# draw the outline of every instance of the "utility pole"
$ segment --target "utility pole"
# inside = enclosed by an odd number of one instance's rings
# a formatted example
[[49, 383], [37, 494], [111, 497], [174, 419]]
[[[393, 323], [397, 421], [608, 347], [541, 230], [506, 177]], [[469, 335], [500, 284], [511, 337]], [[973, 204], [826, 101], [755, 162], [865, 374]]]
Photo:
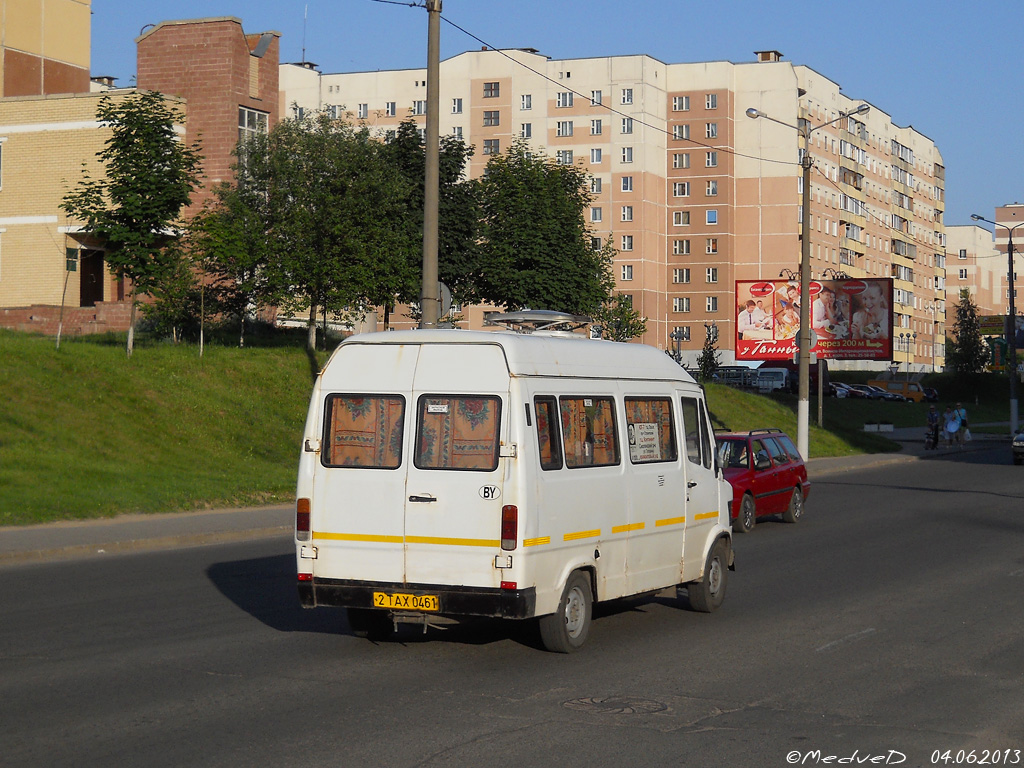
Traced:
[[441, 0], [425, 0], [428, 17], [427, 107], [426, 117], [424, 215], [422, 280], [420, 301], [421, 307], [420, 328], [427, 329], [437, 328], [440, 312], [440, 294], [438, 280], [439, 204], [439, 89]]

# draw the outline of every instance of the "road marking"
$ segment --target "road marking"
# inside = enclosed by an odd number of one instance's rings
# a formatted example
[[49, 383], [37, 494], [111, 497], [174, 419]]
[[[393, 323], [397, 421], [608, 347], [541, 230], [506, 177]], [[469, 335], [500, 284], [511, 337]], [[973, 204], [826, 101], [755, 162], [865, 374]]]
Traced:
[[875, 628], [867, 628], [867, 629], [860, 631], [826, 644], [816, 649], [816, 652], [819, 652], [830, 649], [849, 642], [852, 642], [875, 632]]

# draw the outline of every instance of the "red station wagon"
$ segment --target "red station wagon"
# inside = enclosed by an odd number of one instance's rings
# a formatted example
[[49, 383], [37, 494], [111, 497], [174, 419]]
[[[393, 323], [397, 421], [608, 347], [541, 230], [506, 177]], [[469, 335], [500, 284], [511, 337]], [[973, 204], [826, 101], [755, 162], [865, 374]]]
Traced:
[[780, 514], [786, 522], [796, 522], [802, 517], [810, 486], [804, 462], [791, 439], [779, 429], [758, 429], [747, 433], [716, 434], [719, 463], [732, 486], [734, 494], [731, 510], [734, 531], [749, 532], [754, 526], [758, 517]]

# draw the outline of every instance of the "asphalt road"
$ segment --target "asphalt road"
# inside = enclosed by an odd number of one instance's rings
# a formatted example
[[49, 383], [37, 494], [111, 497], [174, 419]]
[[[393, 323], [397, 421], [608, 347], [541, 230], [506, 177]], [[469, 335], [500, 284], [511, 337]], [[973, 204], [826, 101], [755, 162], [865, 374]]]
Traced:
[[542, 652], [531, 627], [487, 622], [423, 636], [406, 629], [397, 642], [377, 644], [350, 636], [341, 611], [302, 611], [295, 596], [293, 555], [287, 538], [4, 568], [0, 577], [0, 766], [485, 766], [764, 766], [838, 764], [828, 757], [918, 766], [965, 763], [973, 749], [975, 765], [998, 749], [999, 765], [1024, 763], [1024, 474], [1000, 448], [831, 475], [816, 482], [802, 523], [761, 522], [750, 535], [737, 537], [737, 565], [723, 610], [706, 616], [667, 598], [613, 604], [600, 610], [585, 649], [569, 657]]

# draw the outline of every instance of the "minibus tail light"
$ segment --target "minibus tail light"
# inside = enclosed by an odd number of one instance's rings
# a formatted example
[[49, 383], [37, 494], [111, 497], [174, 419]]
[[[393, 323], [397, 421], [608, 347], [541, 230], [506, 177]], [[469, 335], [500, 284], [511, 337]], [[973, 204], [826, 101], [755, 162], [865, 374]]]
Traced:
[[510, 551], [516, 549], [517, 545], [518, 510], [516, 505], [504, 505], [502, 508], [501, 531], [501, 546], [502, 550]]
[[300, 541], [310, 541], [310, 498], [298, 498], [296, 505], [296, 521], [295, 525], [296, 535], [296, 539]]

